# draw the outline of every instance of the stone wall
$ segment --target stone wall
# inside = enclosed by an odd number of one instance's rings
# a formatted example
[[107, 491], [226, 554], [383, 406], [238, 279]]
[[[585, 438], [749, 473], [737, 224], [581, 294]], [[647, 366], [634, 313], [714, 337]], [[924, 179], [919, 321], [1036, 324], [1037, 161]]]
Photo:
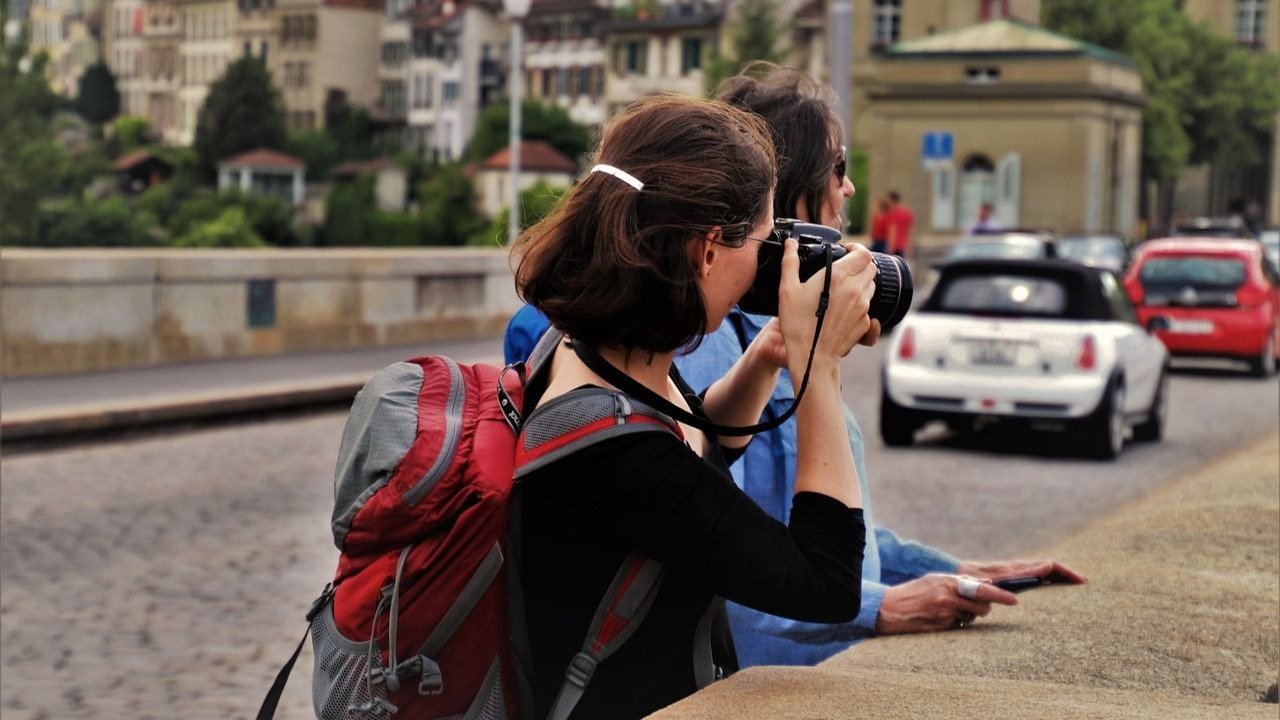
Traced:
[[4, 250], [0, 255], [0, 376], [13, 377], [91, 372], [157, 364], [397, 344], [500, 334], [508, 317], [518, 307], [507, 253], [503, 249], [431, 249], [237, 250]]

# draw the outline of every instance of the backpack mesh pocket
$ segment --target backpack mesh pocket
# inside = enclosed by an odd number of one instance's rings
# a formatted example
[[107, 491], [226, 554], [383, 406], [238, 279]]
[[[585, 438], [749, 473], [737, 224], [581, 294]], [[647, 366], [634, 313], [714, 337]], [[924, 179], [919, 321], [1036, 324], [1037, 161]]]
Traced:
[[370, 673], [380, 665], [381, 656], [378, 649], [370, 642], [354, 642], [344, 637], [335, 626], [332, 600], [312, 621], [310, 630], [314, 654], [312, 689], [314, 711], [318, 720], [351, 720], [388, 717], [389, 713], [381, 709], [386, 706], [386, 685], [373, 679]]

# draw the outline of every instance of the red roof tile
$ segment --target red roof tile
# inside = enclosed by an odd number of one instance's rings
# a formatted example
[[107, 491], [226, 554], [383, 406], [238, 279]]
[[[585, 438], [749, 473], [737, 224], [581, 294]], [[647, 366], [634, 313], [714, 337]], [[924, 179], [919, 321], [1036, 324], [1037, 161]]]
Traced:
[[[574, 174], [578, 171], [575, 162], [545, 142], [538, 140], [530, 140], [521, 142], [520, 166], [522, 171], [545, 172], [560, 172]], [[492, 155], [480, 165], [480, 170], [504, 170], [509, 168], [510, 159], [509, 147], [504, 147]]]
[[219, 162], [219, 165], [247, 166], [257, 168], [305, 169], [305, 164], [299, 159], [281, 152], [265, 148], [258, 148]]
[[138, 149], [123, 156], [113, 163], [112, 168], [115, 171], [125, 171], [149, 159], [156, 157], [148, 149]]

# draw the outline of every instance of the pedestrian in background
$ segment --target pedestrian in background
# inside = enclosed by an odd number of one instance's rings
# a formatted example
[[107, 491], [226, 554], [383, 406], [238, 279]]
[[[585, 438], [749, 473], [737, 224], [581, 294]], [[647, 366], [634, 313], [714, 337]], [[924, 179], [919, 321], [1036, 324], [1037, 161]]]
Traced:
[[914, 249], [912, 241], [912, 235], [915, 218], [914, 212], [902, 202], [900, 194], [895, 190], [891, 190], [888, 194], [890, 208], [888, 217], [889, 233], [889, 249], [892, 253], [909, 260], [914, 259]]
[[970, 234], [979, 234], [996, 232], [1003, 229], [1003, 225], [999, 219], [994, 215], [992, 204], [984, 202], [980, 207], [977, 219], [970, 229]]
[[888, 253], [889, 231], [889, 214], [891, 207], [888, 199], [882, 196], [875, 200], [875, 210], [872, 217], [870, 227], [871, 250], [875, 252]]

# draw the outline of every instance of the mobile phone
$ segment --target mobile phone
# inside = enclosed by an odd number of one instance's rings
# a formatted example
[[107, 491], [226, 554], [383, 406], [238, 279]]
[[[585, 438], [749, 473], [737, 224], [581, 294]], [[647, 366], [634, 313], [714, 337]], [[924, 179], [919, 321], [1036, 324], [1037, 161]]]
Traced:
[[993, 583], [996, 587], [1009, 592], [1016, 593], [1033, 588], [1037, 587], [1043, 584], [1045, 581], [1038, 577], [1018, 577], [997, 581]]

